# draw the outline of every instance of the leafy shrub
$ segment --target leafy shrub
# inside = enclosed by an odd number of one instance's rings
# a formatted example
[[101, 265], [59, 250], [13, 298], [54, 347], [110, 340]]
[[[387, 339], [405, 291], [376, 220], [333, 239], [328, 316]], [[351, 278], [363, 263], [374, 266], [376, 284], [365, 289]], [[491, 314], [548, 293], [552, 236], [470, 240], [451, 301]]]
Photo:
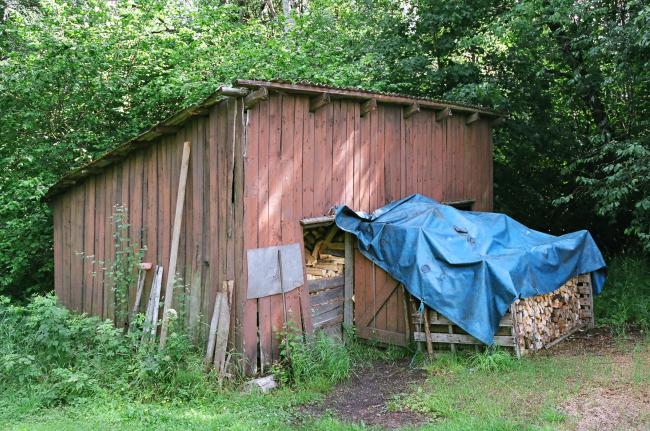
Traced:
[[601, 294], [595, 297], [594, 304], [597, 324], [611, 325], [617, 334], [624, 335], [629, 328], [635, 327], [647, 330], [650, 326], [650, 260], [646, 257], [624, 255], [613, 258], [609, 264], [607, 281]]
[[192, 345], [188, 337], [171, 326], [167, 346], [162, 350], [154, 343], [141, 345], [139, 330], [126, 333], [114, 327], [112, 321], [101, 321], [95, 317], [75, 314], [56, 304], [56, 298], [52, 295], [35, 297], [25, 306], [11, 304], [7, 298], [0, 297], [0, 337], [3, 341], [0, 345], [0, 379], [6, 387], [12, 387], [16, 393], [36, 393], [42, 405], [68, 404], [101, 392], [127, 395], [135, 399], [145, 400], [160, 399], [187, 399], [205, 394], [216, 387], [210, 377], [203, 372], [201, 355]]

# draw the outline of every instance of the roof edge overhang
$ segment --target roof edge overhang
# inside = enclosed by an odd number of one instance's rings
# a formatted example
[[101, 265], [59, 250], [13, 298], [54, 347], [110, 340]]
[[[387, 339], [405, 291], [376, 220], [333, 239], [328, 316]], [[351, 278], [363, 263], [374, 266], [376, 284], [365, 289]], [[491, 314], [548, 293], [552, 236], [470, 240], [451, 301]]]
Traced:
[[124, 159], [130, 154], [148, 146], [159, 137], [177, 132], [184, 123], [194, 117], [208, 115], [210, 107], [230, 97], [245, 97], [252, 89], [265, 88], [271, 92], [299, 94], [315, 96], [327, 93], [331, 99], [341, 99], [356, 100], [363, 102], [374, 99], [377, 103], [394, 104], [405, 106], [417, 104], [419, 108], [441, 111], [448, 108], [455, 112], [461, 112], [467, 114], [475, 114], [497, 121], [507, 117], [507, 113], [500, 113], [478, 106], [448, 101], [390, 93], [371, 91], [356, 88], [331, 86], [302, 81], [292, 82], [277, 80], [268, 81], [239, 79], [234, 81], [234, 87], [221, 86], [217, 91], [200, 103], [177, 112], [148, 130], [120, 145], [112, 150], [67, 174], [51, 187], [42, 199], [47, 202], [90, 176], [100, 173], [109, 166]]

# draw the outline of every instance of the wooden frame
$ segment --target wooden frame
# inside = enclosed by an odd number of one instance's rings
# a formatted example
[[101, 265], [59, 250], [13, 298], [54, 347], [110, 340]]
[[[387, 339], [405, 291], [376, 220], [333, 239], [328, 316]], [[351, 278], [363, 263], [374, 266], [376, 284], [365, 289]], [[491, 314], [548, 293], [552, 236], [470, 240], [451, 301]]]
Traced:
[[[522, 345], [521, 338], [517, 332], [518, 324], [517, 304], [513, 304], [508, 312], [501, 321], [497, 333], [494, 338], [494, 343], [499, 346], [513, 348], [517, 357], [532, 353], [541, 349], [547, 349], [560, 342], [581, 329], [592, 328], [594, 324], [593, 301], [593, 290], [589, 273], [575, 277], [580, 306], [580, 321], [575, 325], [556, 338], [536, 349], [527, 349], [525, 345]], [[483, 343], [465, 332], [459, 327], [439, 313], [434, 310], [429, 310], [429, 324], [430, 340], [437, 349], [446, 348], [452, 350], [459, 348], [477, 347], [483, 345]], [[420, 324], [420, 319], [415, 302], [411, 296], [412, 308], [411, 323], [416, 330]], [[426, 333], [420, 330], [413, 333], [413, 339], [417, 342], [425, 342], [427, 338]]]

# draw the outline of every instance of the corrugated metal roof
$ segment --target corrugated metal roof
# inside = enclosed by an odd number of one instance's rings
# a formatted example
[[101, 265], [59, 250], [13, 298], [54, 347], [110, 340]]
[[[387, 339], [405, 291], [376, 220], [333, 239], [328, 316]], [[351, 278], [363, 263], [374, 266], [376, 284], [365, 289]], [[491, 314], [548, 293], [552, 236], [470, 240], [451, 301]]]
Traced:
[[[220, 87], [217, 91], [200, 103], [180, 111], [176, 113], [144, 132], [87, 164], [68, 173], [50, 188], [44, 198], [47, 201], [83, 180], [85, 178], [103, 171], [106, 167], [126, 157], [130, 154], [148, 145], [152, 141], [163, 135], [172, 133], [192, 117], [206, 114], [208, 108], [226, 98], [224, 91], [225, 87]], [[308, 94], [329, 93], [334, 98], [343, 98], [361, 100], [374, 98], [379, 102], [405, 105], [416, 103], [424, 108], [441, 109], [448, 107], [454, 110], [464, 112], [476, 112], [494, 118], [503, 117], [507, 114], [497, 112], [478, 106], [443, 100], [405, 95], [395, 93], [366, 90], [354, 87], [338, 87], [301, 80], [292, 82], [279, 79], [269, 81], [247, 80], [236, 80], [233, 85], [246, 88], [265, 87], [271, 90]]]
[[436, 104], [453, 107], [462, 108], [467, 108], [468, 110], [477, 111], [492, 115], [495, 117], [507, 116], [507, 113], [492, 110], [483, 106], [454, 101], [443, 99], [439, 99], [422, 96], [416, 96], [399, 93], [374, 90], [369, 90], [358, 87], [350, 86], [335, 86], [313, 82], [306, 80], [291, 81], [280, 79], [274, 79], [269, 81], [258, 81], [236, 80], [235, 84], [242, 85], [247, 82], [255, 82], [261, 85], [265, 82], [276, 84], [282, 84], [316, 88], [321, 89], [325, 92], [328, 90], [341, 91], [346, 91], [356, 93], [363, 93], [370, 97], [375, 96], [385, 96], [391, 98], [412, 100], [416, 102], [430, 102]]

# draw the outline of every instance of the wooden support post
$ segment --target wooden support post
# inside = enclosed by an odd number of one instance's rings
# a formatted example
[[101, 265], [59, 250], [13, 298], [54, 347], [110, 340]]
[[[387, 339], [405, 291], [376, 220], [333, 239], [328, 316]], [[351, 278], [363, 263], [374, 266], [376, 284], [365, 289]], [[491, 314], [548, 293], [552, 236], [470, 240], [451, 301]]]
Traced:
[[218, 89], [218, 93], [219, 93], [224, 96], [235, 97], [244, 97], [248, 95], [249, 94], [249, 90], [244, 88], [234, 88], [232, 87], [222, 86]]
[[310, 101], [309, 111], [311, 112], [315, 112], [319, 109], [325, 106], [331, 102], [330, 95], [329, 93], [323, 93], [319, 95], [311, 98]]
[[184, 206], [187, 177], [191, 144], [187, 140], [183, 146], [183, 150], [176, 205], [172, 236], [170, 256], [167, 279], [160, 337], [160, 347], [164, 348], [165, 346], [169, 322], [169, 310], [171, 309], [176, 271], [181, 226]]
[[424, 318], [424, 326], [426, 338], [427, 351], [430, 359], [434, 358], [433, 357], [433, 349], [429, 324], [429, 312], [428, 307], [424, 306], [423, 314]]
[[411, 324], [410, 313], [408, 304], [409, 298], [408, 300], [409, 294], [404, 285], [402, 285], [403, 297], [403, 303], [405, 322], [406, 340], [409, 344], [411, 337]]
[[245, 97], [244, 102], [245, 109], [249, 109], [253, 107], [260, 102], [268, 99], [269, 95], [267, 87], [259, 87], [258, 89], [250, 93]]
[[[213, 362], [215, 351], [216, 336], [218, 327], [219, 319], [219, 315], [221, 308], [221, 303], [224, 299], [224, 296], [220, 290], [216, 296], [208, 336], [208, 341], [204, 363], [205, 363], [206, 371], [210, 368]], [[225, 280], [223, 284], [226, 284]]]
[[370, 99], [361, 104], [360, 115], [362, 117], [363, 117], [369, 113], [376, 110], [377, 108], [377, 100], [375, 99]]
[[409, 118], [415, 114], [420, 111], [420, 107], [418, 103], [413, 103], [403, 109], [403, 116], [405, 119]]
[[[138, 312], [141, 300], [143, 290], [146, 276], [146, 270], [141, 266], [138, 271], [138, 276], [135, 300], [128, 320], [129, 322], [129, 332], [133, 325], [136, 316]], [[151, 267], [149, 263], [149, 268]]]
[[479, 120], [480, 119], [480, 115], [478, 112], [474, 112], [466, 118], [466, 125], [469, 125]]
[[223, 290], [219, 313], [218, 322], [214, 344], [214, 360], [213, 362], [214, 368], [218, 373], [218, 379], [221, 383], [226, 372], [226, 353], [229, 333], [230, 331], [230, 318], [232, 302], [232, 298], [234, 287], [234, 280], [228, 280], [223, 282]]
[[143, 334], [141, 340], [141, 345], [146, 342], [155, 340], [155, 337], [157, 329], [158, 313], [160, 300], [160, 296], [163, 272], [163, 267], [158, 265], [155, 267], [151, 290], [146, 312]]
[[346, 232], [345, 234], [344, 269], [345, 284], [344, 285], [344, 325], [351, 328], [353, 324], [353, 303], [352, 299], [353, 295], [354, 271], [354, 256], [353, 239], [351, 234]]
[[452, 108], [447, 107], [442, 110], [436, 113], [436, 121], [440, 122], [441, 121], [453, 115], [451, 109]]

